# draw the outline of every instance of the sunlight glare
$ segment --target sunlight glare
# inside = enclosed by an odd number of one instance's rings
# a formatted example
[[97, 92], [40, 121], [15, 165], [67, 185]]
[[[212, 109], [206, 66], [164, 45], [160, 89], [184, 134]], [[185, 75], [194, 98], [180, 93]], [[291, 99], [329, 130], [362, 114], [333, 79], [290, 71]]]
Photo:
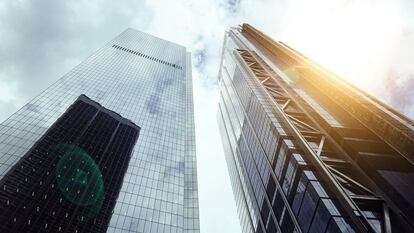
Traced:
[[[313, 60], [339, 76], [361, 87], [369, 88], [379, 84], [378, 80], [384, 78], [387, 73], [400, 39], [403, 27], [399, 9], [387, 3], [377, 4], [371, 2], [359, 3], [352, 2], [347, 5], [338, 5], [325, 0], [303, 2], [293, 7], [286, 22], [287, 26], [282, 37], [287, 43]], [[315, 6], [327, 6], [323, 8]]]

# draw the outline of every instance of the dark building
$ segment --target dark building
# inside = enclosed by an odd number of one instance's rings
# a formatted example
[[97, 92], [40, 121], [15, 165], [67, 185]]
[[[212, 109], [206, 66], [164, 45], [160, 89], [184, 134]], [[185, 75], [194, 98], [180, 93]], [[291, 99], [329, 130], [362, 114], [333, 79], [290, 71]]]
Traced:
[[218, 115], [218, 120], [237, 207], [243, 232], [315, 232], [385, 232], [414, 232], [414, 122], [400, 113], [314, 63], [282, 42], [275, 41], [247, 24], [226, 31], [219, 77], [221, 92]]
[[[195, 233], [199, 231], [198, 195], [194, 127], [193, 99], [190, 55], [183, 46], [131, 29], [127, 29], [90, 56], [0, 124], [0, 179], [3, 185], [0, 197], [0, 232], [10, 232], [3, 229], [15, 229], [20, 233], [32, 228], [34, 232], [59, 232], [60, 225], [62, 232], [142, 232]], [[77, 155], [84, 155], [86, 165], [79, 164]], [[36, 158], [42, 165], [29, 161]], [[38, 175], [31, 174], [30, 169], [35, 169]], [[75, 191], [81, 185], [85, 191]], [[73, 169], [65, 164], [80, 166]], [[51, 173], [58, 170], [63, 174]], [[93, 185], [86, 185], [90, 179]], [[83, 97], [76, 101], [83, 94], [89, 98]]]
[[0, 196], [1, 202], [0, 223], [0, 231], [6, 232], [106, 232], [112, 212], [122, 184], [123, 179], [130, 160], [131, 154], [139, 133], [139, 127], [115, 113], [106, 109], [82, 94], [69, 108], [47, 131], [34, 145], [9, 171], [0, 182]]

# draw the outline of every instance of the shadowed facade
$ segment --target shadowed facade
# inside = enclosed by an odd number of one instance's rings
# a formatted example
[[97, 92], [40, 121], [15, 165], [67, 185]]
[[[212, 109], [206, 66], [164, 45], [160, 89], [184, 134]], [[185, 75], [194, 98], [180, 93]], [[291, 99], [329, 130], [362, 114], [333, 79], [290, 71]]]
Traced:
[[218, 121], [239, 215], [243, 232], [412, 232], [414, 224], [414, 156], [414, 122], [381, 102], [319, 66], [282, 42], [274, 41], [247, 23], [226, 31], [219, 76], [220, 94]]

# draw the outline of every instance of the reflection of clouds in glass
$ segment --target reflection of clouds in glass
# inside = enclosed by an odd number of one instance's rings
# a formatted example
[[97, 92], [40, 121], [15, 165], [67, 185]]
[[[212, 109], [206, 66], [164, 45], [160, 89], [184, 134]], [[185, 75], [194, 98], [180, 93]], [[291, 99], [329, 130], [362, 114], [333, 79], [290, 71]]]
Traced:
[[[162, 112], [167, 112], [168, 109], [174, 111], [175, 107], [172, 107], [167, 104], [162, 105], [163, 101], [168, 103], [168, 92], [170, 91], [174, 92], [176, 91], [170, 87], [172, 87], [179, 83], [179, 77], [172, 77], [165, 69], [163, 72], [159, 72], [156, 74], [151, 76], [151, 78], [156, 79], [154, 88], [153, 93], [147, 98], [146, 103], [146, 108], [150, 114], [154, 114], [161, 115]], [[168, 117], [176, 116], [174, 114]], [[165, 74], [162, 73], [165, 72]]]
[[166, 78], [160, 77], [159, 77], [156, 84], [156, 91], [158, 92], [162, 92], [169, 86], [173, 84], [174, 80], [173, 78], [169, 77], [164, 77]]
[[25, 105], [25, 109], [32, 112], [37, 113], [39, 112], [39, 107], [38, 105], [29, 103], [30, 104]]
[[[161, 34], [173, 41], [185, 44], [186, 39], [198, 37], [198, 31], [202, 31], [204, 43], [208, 44], [209, 58], [205, 68], [198, 78], [207, 77], [215, 82], [218, 65], [210, 65], [218, 61], [224, 31], [245, 19], [269, 34], [276, 35], [282, 28], [289, 29], [286, 34], [294, 35], [299, 46], [314, 45], [318, 40], [311, 40], [306, 36], [297, 36], [295, 32], [289, 34], [290, 30], [301, 32], [305, 35], [310, 32], [321, 37], [331, 33], [324, 28], [325, 23], [314, 24], [306, 30], [295, 30], [303, 28], [303, 17], [295, 17], [306, 12], [306, 7], [293, 7], [304, 2], [297, 1], [282, 2], [278, 1], [236, 0], [212, 1], [201, 0], [190, 4], [178, 4], [174, 1], [123, 1], [123, 3], [105, 1], [105, 4], [92, 4], [88, 2], [38, 1], [38, 5], [28, 2], [19, 4], [5, 3], [0, 15], [4, 16], [2, 31], [2, 51], [4, 66], [4, 76], [20, 81], [21, 86], [15, 93], [18, 97], [27, 99], [42, 88], [50, 83], [50, 79], [71, 67], [70, 62], [75, 64], [126, 25]], [[200, 136], [199, 141], [201, 148], [208, 148], [200, 151], [199, 156], [203, 158], [213, 150], [217, 150], [214, 158], [223, 158], [220, 141], [211, 144], [208, 134], [219, 135], [210, 126]], [[227, 229], [230, 224], [227, 217], [226, 224], [219, 224], [224, 220], [215, 213], [208, 215], [209, 208], [204, 208], [206, 216], [204, 226], [206, 232], [238, 232]], [[204, 114], [199, 114], [199, 127], [206, 122], [217, 123], [208, 119], [215, 117], [216, 105], [201, 104]], [[201, 175], [213, 181], [220, 172], [210, 176], [208, 168], [216, 169], [218, 161], [210, 157], [202, 165], [208, 175]], [[349, 7], [368, 4], [361, 1], [346, 1], [343, 8], [341, 4], [329, 3], [331, 8], [337, 10], [342, 8], [351, 13]], [[219, 192], [221, 197], [207, 204], [213, 206], [227, 206], [233, 197], [225, 199], [222, 187]], [[138, 106], [144, 106], [151, 92], [142, 99], [136, 99], [122, 109], [134, 109]], [[200, 82], [194, 86], [206, 92], [207, 99], [215, 98], [216, 90], [211, 91]], [[324, 1], [310, 3], [315, 11], [307, 11], [312, 14], [325, 12], [326, 7], [319, 7]], [[175, 63], [175, 57], [168, 52], [166, 44], [158, 49]], [[400, 4], [402, 9], [413, 9], [412, 1], [407, 1], [403, 4], [395, 1], [396, 5]], [[4, 112], [11, 107], [16, 110], [20, 105], [7, 106], [2, 103], [0, 112]], [[112, 66], [113, 73], [119, 73], [126, 67]], [[321, 28], [327, 33], [315, 34], [314, 27]], [[212, 186], [208, 186], [208, 197], [214, 197]], [[166, 23], [164, 13], [173, 14]], [[48, 17], [54, 20], [44, 20], [44, 12], [49, 12]], [[185, 85], [182, 86], [181, 97], [185, 98]], [[113, 97], [109, 95], [105, 99], [107, 106]], [[16, 30], [20, 25], [25, 25], [26, 30]], [[68, 106], [64, 103], [60, 108], [61, 113]], [[229, 208], [225, 208], [226, 217], [230, 215]], [[133, 88], [138, 92], [148, 87]], [[397, 92], [394, 101], [398, 101], [400, 92]], [[188, 21], [188, 14], [194, 16], [192, 21]], [[195, 31], [191, 25], [201, 25]], [[190, 43], [189, 48], [195, 52], [194, 45]], [[205, 11], [210, 17], [201, 17]], [[113, 105], [113, 109], [120, 109], [119, 105]], [[142, 39], [139, 44], [146, 44], [146, 40]], [[168, 104], [158, 106], [163, 110]], [[336, 18], [343, 16], [340, 10]], [[171, 24], [183, 26], [171, 28]], [[144, 71], [150, 66], [142, 65]], [[364, 15], [368, 11], [358, 10]], [[315, 50], [320, 50], [321, 46], [315, 46]], [[138, 111], [147, 112], [144, 107]], [[310, 25], [315, 21], [311, 20], [306, 25]], [[75, 12], [77, 17], [69, 17]], [[155, 51], [144, 50], [149, 54]], [[254, 6], [254, 10], [245, 7]], [[395, 5], [379, 3], [378, 5]], [[357, 19], [350, 21], [360, 23]], [[226, 11], [221, 14], [221, 8]], [[412, 24], [410, 20], [403, 21]], [[228, 176], [224, 172], [221, 176]], [[281, 17], [288, 20], [279, 20]], [[410, 14], [399, 14], [410, 16]], [[77, 9], [72, 11], [67, 9]]]
[[158, 114], [160, 111], [160, 97], [157, 95], [152, 94], [147, 100], [146, 103], [146, 107], [149, 112], [153, 114]]
[[176, 162], [174, 166], [169, 166], [165, 168], [162, 174], [163, 174], [162, 180], [165, 182], [169, 180], [170, 177], [173, 182], [175, 179], [174, 177], [179, 177], [183, 175], [184, 175], [185, 165], [186, 164], [182, 161], [178, 162]]
[[148, 151], [147, 158], [148, 161], [153, 162], [162, 161], [166, 156], [165, 152], [164, 152], [158, 148], [154, 148], [154, 150], [150, 151]]
[[106, 92], [99, 89], [96, 89], [96, 93], [95, 98], [94, 98], [96, 102], [101, 102], [102, 100], [105, 96], [105, 94]]
[[163, 135], [164, 137], [164, 131], [166, 130], [158, 127], [154, 127], [152, 130], [157, 137], [162, 138]]
[[174, 174], [174, 168], [172, 167], [168, 167], [164, 169], [163, 174], [163, 181], [165, 181]]
[[133, 232], [137, 230], [138, 228], [138, 221], [135, 219], [131, 218], [129, 228], [129, 230]]
[[[194, 144], [194, 140], [184, 138], [192, 129], [186, 125], [192, 115], [191, 86], [185, 71], [164, 65], [147, 59], [143, 59], [128, 53], [119, 53], [113, 52], [113, 47], [103, 48], [71, 71], [49, 89], [38, 97], [36, 103], [40, 106], [30, 106], [34, 111], [38, 107], [40, 117], [36, 117], [33, 123], [40, 126], [50, 126], [79, 94], [85, 94], [96, 100], [101, 101], [102, 105], [128, 117], [133, 121], [142, 125], [142, 140], [138, 140], [125, 178], [125, 182], [119, 195], [111, 225], [121, 227], [125, 229], [130, 226], [134, 231], [147, 232], [141, 225], [148, 226], [148, 221], [156, 227], [159, 222], [176, 224], [175, 217], [179, 216], [181, 225], [184, 211], [183, 203], [185, 167], [190, 165], [185, 164], [183, 149], [187, 143]], [[154, 47], [148, 45], [148, 53], [170, 61], [185, 67], [185, 48], [173, 46], [165, 41], [159, 41]], [[135, 40], [132, 44], [139, 47], [153, 43], [153, 38], [148, 38], [144, 35], [137, 35], [133, 30], [128, 30], [120, 37], [116, 38], [114, 43], [127, 45], [131, 39]], [[172, 216], [167, 217], [166, 213], [157, 221], [158, 210], [169, 212]], [[130, 203], [139, 210], [138, 214], [125, 207]], [[155, 217], [150, 217], [150, 209], [154, 210]], [[176, 232], [180, 227], [175, 227], [171, 231]], [[20, 128], [24, 128], [26, 122], [22, 122]], [[157, 205], [169, 203], [167, 207]], [[36, 129], [32, 128], [33, 132], [44, 128]], [[84, 173], [79, 173], [79, 177], [83, 177]], [[25, 114], [32, 111], [25, 109]], [[110, 56], [104, 59], [100, 56]], [[123, 216], [122, 220], [117, 216]]]
[[185, 162], [184, 161], [180, 161], [178, 164], [178, 171], [183, 174], [184, 174], [185, 170]]

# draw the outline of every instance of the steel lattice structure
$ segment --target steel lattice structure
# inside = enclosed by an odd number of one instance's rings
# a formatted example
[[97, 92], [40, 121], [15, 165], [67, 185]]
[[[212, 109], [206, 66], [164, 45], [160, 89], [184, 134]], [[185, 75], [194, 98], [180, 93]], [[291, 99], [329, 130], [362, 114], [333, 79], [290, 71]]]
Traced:
[[[250, 218], [250, 224], [242, 223], [244, 232], [386, 232], [414, 232], [414, 189], [414, 168], [413, 163], [414, 155], [413, 138], [414, 122], [408, 118], [319, 66], [284, 43], [274, 41], [248, 24], [227, 31], [220, 70], [221, 100], [218, 116], [229, 168], [235, 194], [242, 193], [244, 204], [236, 198], [241, 219]], [[315, 194], [316, 205], [306, 207], [305, 196], [311, 196], [308, 182], [304, 191], [300, 189], [305, 171], [310, 171], [315, 174], [315, 179], [327, 195]], [[249, 164], [248, 155], [256, 167], [265, 192], [263, 202], [259, 200], [263, 192], [252, 182], [255, 176], [250, 174], [247, 168]], [[265, 115], [261, 119], [270, 119], [270, 125], [256, 120], [254, 114], [259, 114], [257, 108], [251, 106], [256, 97]], [[284, 155], [281, 148], [286, 140], [292, 141], [292, 155]], [[295, 152], [304, 158], [303, 165], [296, 165], [294, 173], [291, 169]], [[265, 165], [260, 167], [262, 151], [267, 156]], [[334, 218], [341, 218], [347, 224], [332, 223]], [[301, 197], [301, 207], [296, 211], [295, 201]], [[322, 204], [322, 200], [328, 200], [336, 204], [331, 206]], [[283, 220], [283, 216], [289, 216], [292, 227]], [[311, 218], [310, 222], [303, 217], [305, 209]], [[281, 207], [287, 214], [278, 217], [278, 212]], [[327, 210], [330, 214], [321, 215], [321, 206]], [[241, 129], [237, 131], [238, 126], [234, 119], [239, 119]], [[246, 146], [250, 148], [249, 153], [240, 150]], [[280, 193], [282, 202], [277, 203], [278, 195], [274, 193]], [[270, 140], [277, 141], [271, 146], [267, 146]], [[258, 141], [258, 149], [250, 143]], [[246, 90], [250, 90], [251, 94], [244, 97]], [[270, 188], [274, 182], [277, 188]], [[236, 141], [232, 144], [232, 134]], [[296, 180], [289, 184], [288, 179]], [[254, 202], [256, 198], [257, 211]], [[254, 138], [248, 143], [250, 137]]]

